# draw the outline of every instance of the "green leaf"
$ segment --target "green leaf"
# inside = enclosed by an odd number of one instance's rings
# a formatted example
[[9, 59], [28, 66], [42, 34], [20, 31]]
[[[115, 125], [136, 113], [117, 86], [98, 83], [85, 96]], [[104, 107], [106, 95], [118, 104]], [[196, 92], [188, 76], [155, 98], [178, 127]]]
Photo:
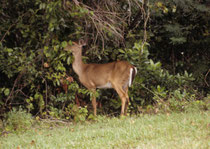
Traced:
[[67, 54], [63, 53], [59, 55], [59, 59], [60, 58], [66, 55]]
[[171, 37], [170, 39], [172, 44], [175, 44], [173, 45], [178, 44], [182, 44], [186, 42], [188, 40], [184, 37], [175, 38], [177, 37]]
[[125, 53], [125, 51], [121, 49], [119, 49], [120, 54], [121, 53]]
[[59, 87], [60, 85], [60, 80], [56, 79], [56, 82]]
[[67, 42], [65, 41], [64, 40], [61, 44], [61, 45], [63, 48], [67, 46]]
[[10, 92], [10, 91], [7, 87], [4, 91], [5, 96], [8, 96]]
[[71, 61], [71, 57], [69, 56], [67, 59], [67, 64], [70, 65]]
[[36, 100], [40, 98], [40, 94], [38, 93], [37, 92], [34, 96], [34, 97]]

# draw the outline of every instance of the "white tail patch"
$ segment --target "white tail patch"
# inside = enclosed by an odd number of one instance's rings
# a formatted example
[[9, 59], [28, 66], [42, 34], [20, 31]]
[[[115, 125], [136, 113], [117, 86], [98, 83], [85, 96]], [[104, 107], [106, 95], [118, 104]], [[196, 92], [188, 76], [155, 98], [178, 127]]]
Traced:
[[[136, 76], [137, 72], [137, 68], [135, 66], [134, 68], [130, 68], [129, 82], [128, 86], [129, 84], [129, 88], [132, 84], [133, 78], [134, 76], [133, 77], [133, 73], [135, 73]], [[133, 72], [134, 70], [135, 72]]]
[[129, 88], [131, 86], [132, 82], [132, 78], [133, 68], [130, 68], [129, 83]]

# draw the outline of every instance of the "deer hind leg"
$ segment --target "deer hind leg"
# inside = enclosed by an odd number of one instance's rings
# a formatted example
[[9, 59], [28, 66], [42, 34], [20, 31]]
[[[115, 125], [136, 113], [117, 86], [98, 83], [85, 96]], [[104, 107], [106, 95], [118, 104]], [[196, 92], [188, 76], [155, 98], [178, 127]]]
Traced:
[[127, 108], [129, 104], [130, 100], [129, 102], [128, 89], [128, 87], [126, 87], [125, 92], [126, 99], [125, 106], [125, 112], [124, 110], [125, 113], [123, 114], [127, 115]]
[[116, 91], [120, 97], [122, 105], [121, 106], [121, 115], [122, 115], [126, 114], [123, 112], [125, 112], [126, 100], [126, 93], [123, 89], [122, 86], [116, 84], [112, 84], [113, 87]]

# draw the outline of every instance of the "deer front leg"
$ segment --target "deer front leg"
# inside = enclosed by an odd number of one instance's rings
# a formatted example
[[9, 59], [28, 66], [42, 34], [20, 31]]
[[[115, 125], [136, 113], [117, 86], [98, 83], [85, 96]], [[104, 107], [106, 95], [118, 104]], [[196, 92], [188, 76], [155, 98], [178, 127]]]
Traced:
[[97, 105], [95, 96], [93, 96], [92, 99], [92, 104], [94, 112], [94, 116], [96, 116], [97, 112]]
[[95, 117], [97, 113], [97, 104], [95, 95], [96, 91], [94, 90], [90, 90], [93, 92], [92, 99], [92, 103], [94, 115]]

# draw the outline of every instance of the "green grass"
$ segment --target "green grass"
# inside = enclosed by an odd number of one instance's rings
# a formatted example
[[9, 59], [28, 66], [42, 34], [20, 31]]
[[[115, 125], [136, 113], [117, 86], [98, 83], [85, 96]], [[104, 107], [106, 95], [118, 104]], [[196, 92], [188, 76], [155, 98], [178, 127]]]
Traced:
[[84, 148], [97, 149], [105, 149], [116, 148], [125, 149], [129, 148], [140, 149], [165, 149], [198, 149], [202, 148], [206, 149], [210, 147], [210, 121], [209, 112], [193, 112], [191, 113], [175, 113], [169, 114], [147, 115], [122, 118], [123, 119], [115, 118], [101, 118], [101, 120], [97, 122], [86, 122], [82, 124], [68, 124], [68, 125], [50, 128], [44, 128], [44, 126], [33, 128], [24, 133], [14, 134], [9, 134], [0, 138], [0, 149], [20, 149], [24, 148], [29, 149], [67, 149], [76, 148], [80, 149]]

